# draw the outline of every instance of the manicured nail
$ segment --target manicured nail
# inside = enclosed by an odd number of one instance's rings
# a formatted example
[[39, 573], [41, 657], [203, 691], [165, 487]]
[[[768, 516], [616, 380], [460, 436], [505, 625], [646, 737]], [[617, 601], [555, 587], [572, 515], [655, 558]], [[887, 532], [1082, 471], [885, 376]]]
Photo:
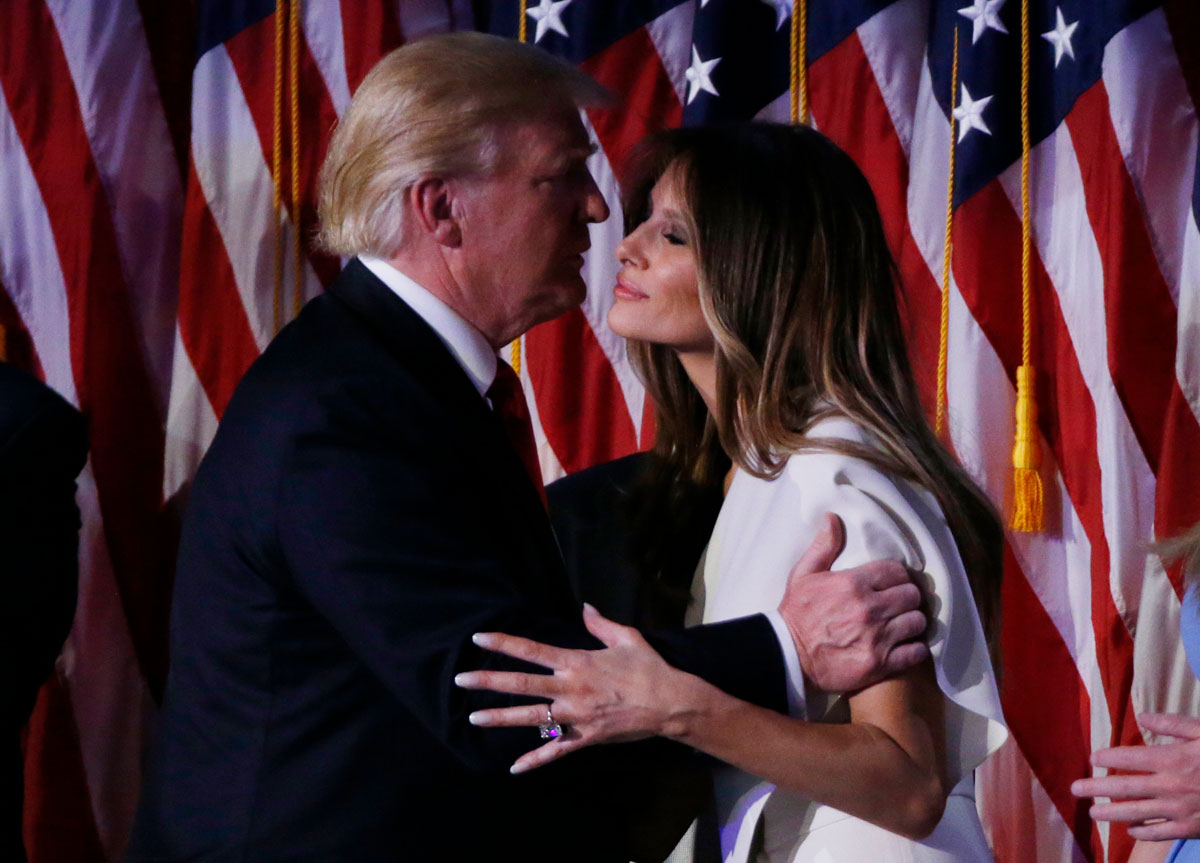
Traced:
[[509, 772], [513, 775], [518, 775], [526, 772], [526, 767], [518, 763], [514, 763], [510, 768]]
[[476, 711], [469, 715], [468, 719], [471, 724], [478, 726], [486, 726], [492, 723], [488, 715], [480, 711]]
[[470, 686], [473, 682], [474, 676], [470, 671], [457, 674], [454, 678], [454, 682], [457, 686], [465, 688]]
[[492, 640], [489, 633], [475, 633], [472, 637], [472, 641], [477, 645], [486, 648], [491, 646]]
[[587, 602], [583, 602], [583, 607], [585, 612], [589, 612], [593, 614], [597, 614], [597, 609], [591, 604]]

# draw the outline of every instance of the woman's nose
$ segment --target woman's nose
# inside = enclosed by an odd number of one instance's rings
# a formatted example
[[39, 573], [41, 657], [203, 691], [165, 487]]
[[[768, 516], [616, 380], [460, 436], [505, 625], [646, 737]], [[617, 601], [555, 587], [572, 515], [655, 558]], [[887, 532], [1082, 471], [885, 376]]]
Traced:
[[641, 225], [620, 241], [616, 249], [616, 256], [619, 263], [642, 267], [645, 263], [644, 256], [641, 251]]

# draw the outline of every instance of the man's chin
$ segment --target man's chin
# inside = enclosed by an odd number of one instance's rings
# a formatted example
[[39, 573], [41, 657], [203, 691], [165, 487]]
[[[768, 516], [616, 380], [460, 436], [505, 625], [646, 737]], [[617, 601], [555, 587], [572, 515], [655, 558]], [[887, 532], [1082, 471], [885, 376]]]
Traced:
[[566, 281], [554, 291], [552, 300], [553, 308], [548, 319], [557, 317], [581, 305], [587, 299], [587, 287], [581, 276], [577, 275], [572, 279]]

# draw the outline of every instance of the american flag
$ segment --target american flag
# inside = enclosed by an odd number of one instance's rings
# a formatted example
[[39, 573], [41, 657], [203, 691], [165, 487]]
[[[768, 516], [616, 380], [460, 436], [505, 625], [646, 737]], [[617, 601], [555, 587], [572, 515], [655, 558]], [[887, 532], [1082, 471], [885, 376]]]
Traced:
[[[165, 677], [167, 614], [179, 503], [238, 379], [296, 305], [329, 285], [341, 263], [311, 249], [315, 179], [333, 125], [367, 70], [388, 49], [428, 33], [471, 27], [516, 37], [522, 5], [515, 0], [201, 0], [193, 5], [143, 1], [2, 0], [0, 21], [0, 316], [9, 360], [34, 369], [89, 416], [93, 449], [78, 492], [83, 518], [79, 612], [56, 674], [43, 690], [26, 739], [26, 839], [34, 863], [119, 860], [136, 804], [143, 753]], [[1000, 862], [1124, 860], [1131, 843], [1122, 829], [1093, 824], [1067, 790], [1094, 748], [1141, 740], [1133, 714], [1147, 709], [1200, 713], [1200, 695], [1178, 648], [1180, 574], [1146, 553], [1146, 543], [1200, 520], [1200, 121], [1200, 9], [1194, 0], [1029, 0], [1033, 343], [1047, 517], [1044, 533], [1009, 535], [1004, 593], [1003, 696], [1012, 740], [979, 771], [980, 804]], [[1021, 363], [1020, 0], [806, 0], [805, 59], [810, 120], [854, 157], [873, 185], [904, 284], [912, 356], [931, 411], [934, 405], [952, 113], [956, 116], [948, 387], [949, 436], [958, 455], [1003, 509], [1010, 503], [1015, 368]], [[624, 159], [641, 136], [658, 127], [759, 117], [788, 121], [793, 1], [778, 0], [528, 0], [527, 39], [585, 69], [625, 99], [623, 106], [586, 113], [599, 148], [590, 167], [613, 206]], [[527, 334], [516, 349], [547, 479], [645, 447], [652, 436], [644, 392], [605, 321], [622, 218], [594, 227], [584, 306]], [[960, 37], [956, 93], [952, 88], [954, 31]], [[280, 180], [281, 216], [273, 206], [273, 175]]]

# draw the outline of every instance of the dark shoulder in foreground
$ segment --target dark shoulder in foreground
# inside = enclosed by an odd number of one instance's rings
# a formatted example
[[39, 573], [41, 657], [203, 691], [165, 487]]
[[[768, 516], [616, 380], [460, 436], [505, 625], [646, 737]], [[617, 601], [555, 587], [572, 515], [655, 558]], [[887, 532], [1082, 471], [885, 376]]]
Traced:
[[15, 470], [40, 464], [43, 459], [52, 458], [57, 466], [65, 470], [73, 470], [72, 478], [83, 468], [87, 449], [86, 426], [81, 414], [56, 392], [31, 374], [10, 364], [0, 362], [0, 456], [5, 470]]

